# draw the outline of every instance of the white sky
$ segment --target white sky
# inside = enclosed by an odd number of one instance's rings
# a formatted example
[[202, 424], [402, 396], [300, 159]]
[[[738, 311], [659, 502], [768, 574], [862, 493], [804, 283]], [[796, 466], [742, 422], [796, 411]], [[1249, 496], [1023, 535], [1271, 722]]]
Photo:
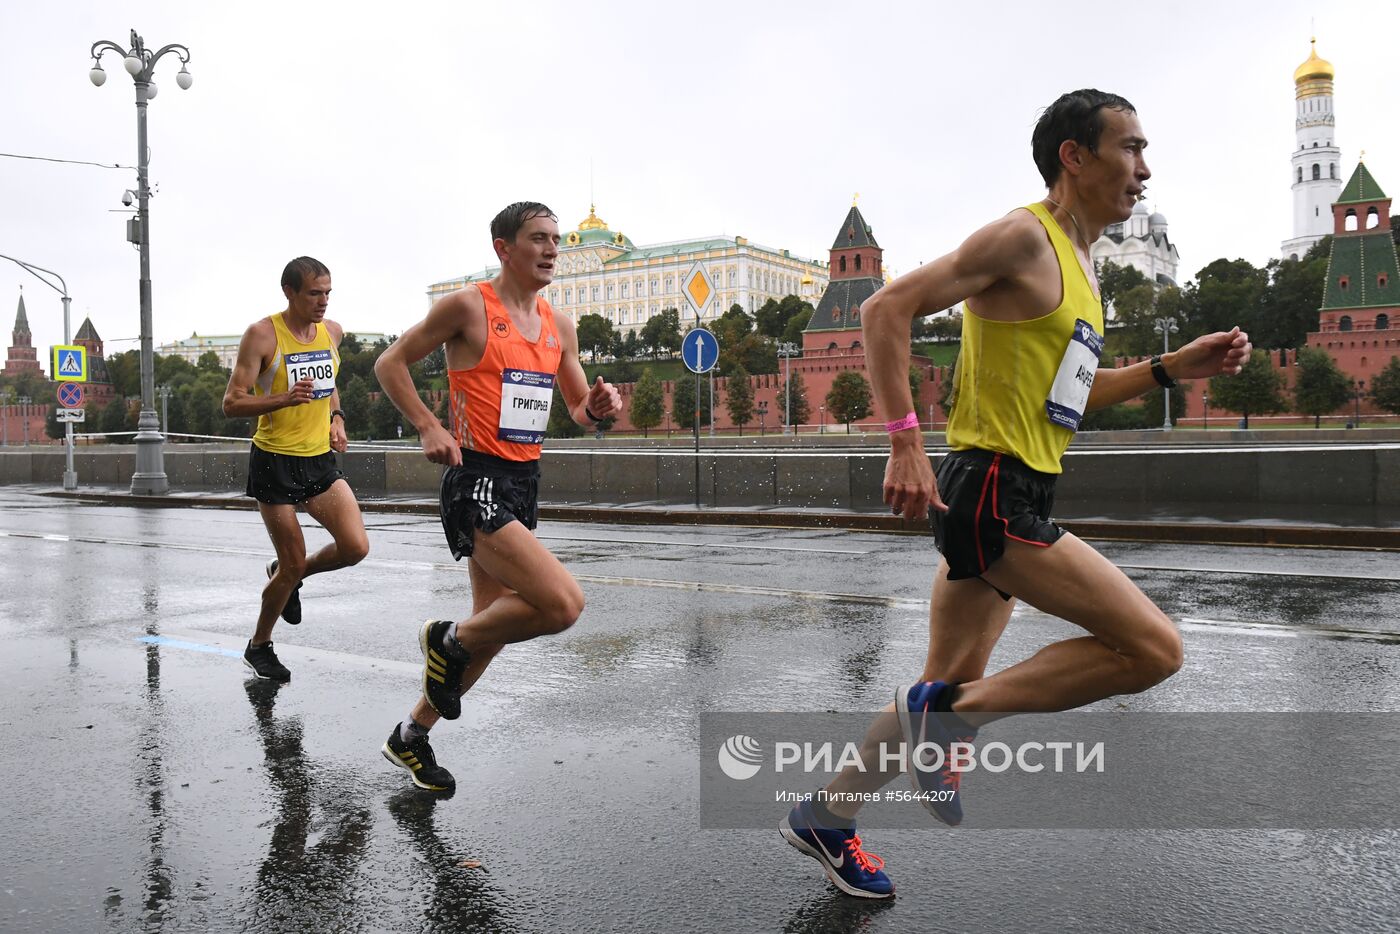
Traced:
[[[1305, 59], [1314, 16], [1320, 54], [1337, 67], [1337, 136], [1348, 176], [1361, 149], [1382, 188], [1400, 190], [1400, 116], [1394, 104], [1400, 4], [1391, 0], [1260, 0], [1097, 5], [1042, 2], [711, 2], [700, 6], [639, 2], [267, 3], [51, 2], [0, 6], [0, 77], [7, 91], [0, 129], [0, 151], [135, 165], [134, 86], [115, 55], [103, 59], [110, 79], [100, 90], [88, 82], [89, 48], [99, 38], [124, 44], [133, 26], [152, 48], [177, 41], [191, 48], [192, 90], [178, 90], [174, 56], [162, 60], [150, 113], [154, 314], [156, 343], [200, 333], [239, 333], [253, 319], [284, 307], [277, 280], [288, 258], [310, 253], [333, 269], [332, 316], [351, 330], [399, 333], [426, 311], [426, 286], [491, 263], [488, 221], [507, 202], [528, 198], [551, 204], [567, 231], [588, 213], [591, 174], [600, 216], [639, 244], [725, 233], [823, 260], [854, 193], [897, 273], [947, 251], [977, 226], [1044, 193], [1028, 147], [1037, 111], [1065, 90], [1091, 85], [1122, 94], [1136, 105], [1149, 139], [1149, 203], [1168, 217], [1186, 278], [1220, 255], [1263, 264], [1291, 233], [1292, 70]], [[131, 348], [139, 331], [138, 255], [125, 240], [120, 196], [136, 173], [0, 158], [0, 251], [56, 270], [68, 280], [76, 327], [90, 314], [110, 353]], [[13, 264], [0, 260], [0, 339], [6, 344], [21, 283], [37, 348], [62, 339], [59, 297]]]

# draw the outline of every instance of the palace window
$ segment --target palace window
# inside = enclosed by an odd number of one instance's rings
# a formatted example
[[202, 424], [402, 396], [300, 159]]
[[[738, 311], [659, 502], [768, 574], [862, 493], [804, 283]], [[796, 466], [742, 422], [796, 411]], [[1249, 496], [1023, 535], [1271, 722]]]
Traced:
[[1352, 317], [1345, 315], [1340, 318], [1339, 325], [1339, 330], [1341, 331], [1348, 332], [1352, 330]]

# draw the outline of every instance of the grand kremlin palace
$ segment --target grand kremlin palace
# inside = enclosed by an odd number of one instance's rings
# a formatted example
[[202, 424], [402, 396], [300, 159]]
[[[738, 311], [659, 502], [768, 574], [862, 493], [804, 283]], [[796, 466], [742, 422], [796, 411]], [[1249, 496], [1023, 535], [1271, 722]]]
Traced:
[[[591, 205], [590, 213], [575, 229], [563, 234], [553, 282], [544, 294], [553, 307], [569, 315], [575, 322], [584, 314], [598, 314], [610, 320], [618, 331], [639, 330], [649, 318], [667, 308], [679, 308], [683, 330], [693, 315], [680, 290], [682, 280], [696, 262], [703, 262], [717, 290], [704, 315], [707, 321], [718, 317], [736, 303], [752, 314], [769, 299], [778, 300], [793, 293], [815, 304], [827, 287], [829, 269], [825, 263], [796, 256], [785, 249], [776, 249], [752, 243], [743, 237], [718, 237], [635, 246], [622, 231], [612, 232]], [[478, 272], [432, 284], [427, 291], [431, 302], [470, 283], [486, 281], [497, 275], [500, 267], [489, 267]]]

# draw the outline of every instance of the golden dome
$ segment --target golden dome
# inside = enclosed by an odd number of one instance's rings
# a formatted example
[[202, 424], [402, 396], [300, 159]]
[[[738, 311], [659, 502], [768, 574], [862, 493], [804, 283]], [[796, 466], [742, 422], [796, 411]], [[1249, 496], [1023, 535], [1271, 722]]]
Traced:
[[1335, 70], [1332, 64], [1317, 55], [1315, 47], [1316, 39], [1311, 39], [1312, 47], [1309, 58], [1296, 69], [1293, 76], [1296, 85], [1309, 80], [1334, 80]]
[[814, 284], [814, 280], [809, 271], [808, 273], [805, 273], [801, 279], [801, 285], [810, 285]]
[[599, 229], [604, 230], [608, 229], [607, 224], [596, 215], [596, 206], [590, 203], [590, 214], [580, 223], [577, 229], [581, 231]]

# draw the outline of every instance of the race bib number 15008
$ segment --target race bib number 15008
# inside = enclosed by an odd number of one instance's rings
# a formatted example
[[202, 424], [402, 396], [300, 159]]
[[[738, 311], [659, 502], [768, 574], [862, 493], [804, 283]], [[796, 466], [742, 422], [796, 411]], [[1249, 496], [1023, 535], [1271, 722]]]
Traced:
[[290, 353], [285, 355], [287, 369], [288, 389], [296, 382], [307, 379], [312, 380], [312, 399], [319, 399], [331, 396], [335, 389], [335, 364], [330, 350], [326, 349]]

